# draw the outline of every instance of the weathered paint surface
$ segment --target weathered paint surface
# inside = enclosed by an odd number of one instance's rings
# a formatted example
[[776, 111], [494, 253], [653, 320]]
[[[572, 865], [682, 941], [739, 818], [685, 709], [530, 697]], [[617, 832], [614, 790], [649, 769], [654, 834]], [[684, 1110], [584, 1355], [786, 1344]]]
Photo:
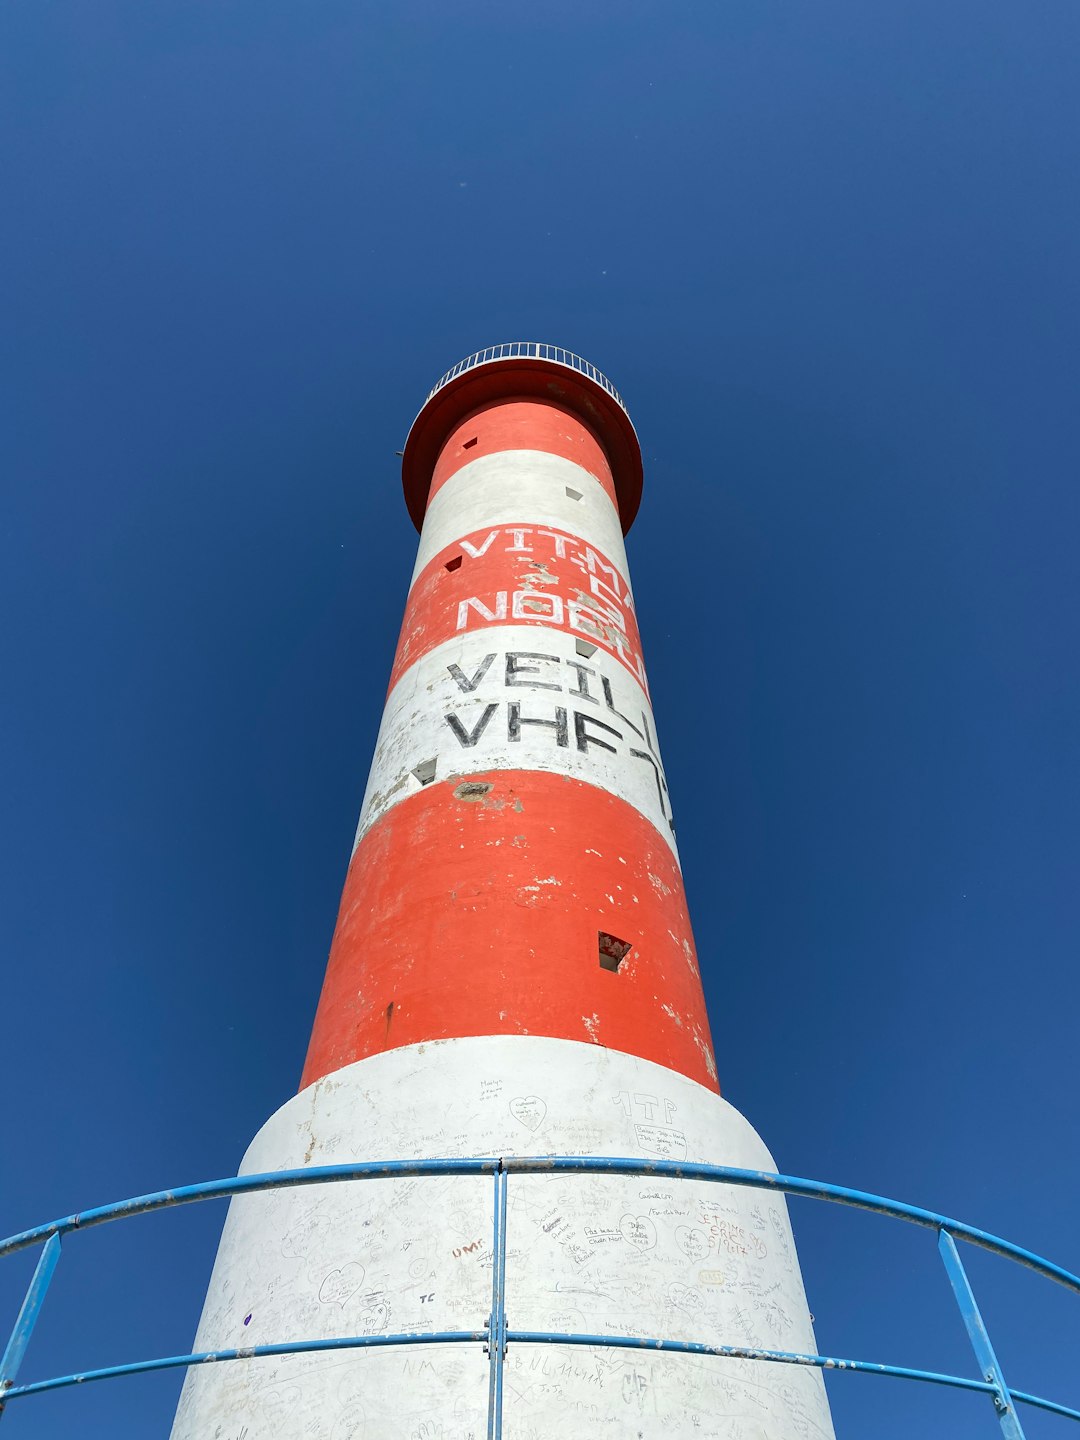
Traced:
[[489, 526], [458, 538], [436, 554], [415, 579], [410, 593], [391, 677], [391, 689], [410, 666], [437, 645], [454, 635], [495, 624], [524, 623], [561, 631], [588, 646], [596, 645], [612, 655], [644, 686], [645, 671], [632, 593], [623, 570], [577, 533], [553, 527], [519, 523], [511, 526]]
[[[465, 417], [446, 442], [421, 534], [420, 551], [303, 1077], [305, 1085], [364, 1057], [426, 1040], [489, 1034], [538, 1034], [608, 1045], [666, 1065], [717, 1089], [710, 1034], [675, 844], [671, 802], [658, 745], [610, 473], [587, 428], [552, 405], [514, 401]], [[489, 453], [468, 459], [484, 437]]]
[[585, 537], [627, 576], [624, 541], [616, 510], [596, 478], [567, 459], [536, 450], [522, 449], [479, 458], [456, 472], [430, 502], [421, 534], [413, 579], [441, 552], [461, 537], [517, 525], [554, 528]]
[[494, 769], [542, 771], [565, 775], [599, 787], [627, 802], [653, 824], [674, 851], [671, 804], [650, 703], [639, 683], [600, 646], [586, 660], [572, 634], [524, 625], [484, 625], [468, 628], [427, 653], [409, 668], [388, 696], [360, 817], [356, 843], [391, 807], [432, 782]]
[[[717, 1088], [709, 1028], [678, 864], [656, 826], [629, 805], [595, 786], [544, 771], [490, 771], [428, 785], [391, 808], [362, 838], [350, 866], [303, 1079], [305, 1085], [365, 1055], [426, 1039], [503, 1033], [560, 1036], [638, 1053]], [[629, 946], [616, 970], [606, 969], [599, 938], [603, 933]]]
[[508, 399], [481, 407], [467, 415], [447, 436], [433, 473], [428, 498], [428, 504], [451, 476], [466, 465], [484, 456], [526, 448], [562, 457], [574, 463], [597, 479], [617, 509], [616, 491], [606, 454], [591, 428], [564, 407], [539, 399], [517, 400]]
[[[404, 623], [300, 1091], [263, 1129], [244, 1161], [247, 1173], [344, 1161], [491, 1155], [599, 1154], [774, 1168], [755, 1132], [717, 1093], [716, 1072], [615, 498], [634, 516], [641, 461], [630, 423], [599, 386], [546, 371], [534, 358], [522, 376], [482, 369], [435, 392], [411, 431], [402, 470], [410, 513], [418, 520], [427, 476], [434, 471]], [[803, 1352], [816, 1349], [782, 1196], [693, 1182], [552, 1173], [510, 1177], [508, 1301], [512, 1329], [638, 1336]], [[491, 1179], [438, 1176], [253, 1194], [233, 1200], [196, 1342], [199, 1350], [346, 1336], [478, 1330], [489, 1317], [492, 1273]], [[513, 1440], [547, 1440], [554, 1434], [744, 1440], [832, 1440], [820, 1374], [747, 1360], [519, 1344], [507, 1356], [505, 1434]], [[251, 1360], [193, 1370], [185, 1384], [173, 1440], [303, 1436], [310, 1440], [478, 1440], [486, 1431], [487, 1361], [477, 1349], [441, 1345]]]
[[[243, 1172], [370, 1158], [571, 1153], [678, 1159], [773, 1170], [772, 1158], [747, 1122], [725, 1100], [678, 1074], [630, 1055], [570, 1041], [519, 1037], [462, 1039], [398, 1050], [344, 1069], [295, 1096], [263, 1129], [244, 1159]], [[703, 1183], [602, 1176], [536, 1175], [509, 1179], [507, 1310], [513, 1328], [624, 1334], [814, 1352], [816, 1347], [783, 1196]], [[196, 1342], [198, 1349], [353, 1334], [482, 1328], [491, 1307], [491, 1182], [485, 1177], [372, 1181], [241, 1197], [232, 1202]], [[505, 1433], [514, 1440], [549, 1440], [552, 1435], [717, 1440], [832, 1440], [820, 1373], [765, 1363], [643, 1352], [516, 1345], [507, 1355]], [[487, 1362], [478, 1346], [256, 1359], [192, 1371], [185, 1384], [172, 1440], [297, 1435], [313, 1440], [479, 1440], [485, 1432]]]

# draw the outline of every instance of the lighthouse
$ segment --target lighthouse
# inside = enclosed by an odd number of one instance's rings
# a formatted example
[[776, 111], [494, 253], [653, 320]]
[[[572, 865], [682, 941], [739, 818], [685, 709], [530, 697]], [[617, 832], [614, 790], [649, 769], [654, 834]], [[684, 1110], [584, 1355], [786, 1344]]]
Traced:
[[[594, 366], [557, 347], [521, 343], [490, 348], [453, 367], [432, 390], [408, 434], [402, 466], [406, 506], [421, 535], [382, 718], [299, 1092], [269, 1118], [246, 1153], [241, 1174], [376, 1161], [485, 1157], [603, 1156], [776, 1169], [753, 1127], [722, 1098], [679, 861], [673, 804], [660, 751], [623, 540], [640, 504], [643, 466], [635, 430], [618, 391]], [[783, 1195], [662, 1176], [543, 1171], [514, 1174], [506, 1194], [505, 1304], [514, 1331], [636, 1336], [813, 1354], [816, 1350]], [[491, 1319], [494, 1251], [489, 1177], [441, 1172], [239, 1195], [231, 1202], [194, 1347], [199, 1352], [301, 1341], [482, 1332]], [[819, 1371], [750, 1359], [525, 1342], [509, 1345], [503, 1365], [503, 1434], [521, 1440], [564, 1436], [832, 1440], [831, 1422]], [[247, 1358], [190, 1370], [175, 1419], [173, 1439], [473, 1440], [488, 1433], [489, 1363], [482, 1344], [432, 1342]]]

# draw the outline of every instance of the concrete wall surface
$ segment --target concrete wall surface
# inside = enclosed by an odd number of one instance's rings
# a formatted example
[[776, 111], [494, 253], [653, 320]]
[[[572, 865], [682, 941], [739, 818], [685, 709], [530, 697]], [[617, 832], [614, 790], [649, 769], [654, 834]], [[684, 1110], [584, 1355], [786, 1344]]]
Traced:
[[[775, 1168], [761, 1140], [734, 1108], [701, 1085], [651, 1062], [585, 1043], [532, 1036], [497, 1036], [424, 1043], [364, 1059], [306, 1088], [269, 1119], [246, 1154], [241, 1173], [362, 1160], [478, 1155], [599, 1154]], [[784, 1199], [776, 1194], [699, 1182], [568, 1174], [509, 1177], [507, 1311], [510, 1328], [640, 1335], [803, 1351], [816, 1348]], [[194, 1348], [199, 1350], [345, 1335], [482, 1329], [491, 1309], [492, 1181], [484, 1176], [354, 1182], [239, 1197], [232, 1200]], [[552, 1437], [661, 1437], [665, 1440], [833, 1440], [821, 1373], [769, 1363], [586, 1348], [511, 1345], [506, 1360], [504, 1435], [510, 1440], [548, 1440]], [[488, 1363], [479, 1344], [243, 1360], [193, 1369], [186, 1378], [172, 1440], [478, 1440], [485, 1435]]]

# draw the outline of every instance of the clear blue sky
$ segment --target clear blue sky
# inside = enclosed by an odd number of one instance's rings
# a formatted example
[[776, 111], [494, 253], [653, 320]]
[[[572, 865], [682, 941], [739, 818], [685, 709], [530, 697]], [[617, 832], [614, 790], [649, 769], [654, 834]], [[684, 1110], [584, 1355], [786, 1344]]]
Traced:
[[[1080, 14], [1073, 0], [731, 0], [373, 5], [364, 0], [8, 0], [0, 21], [2, 736], [2, 1231], [139, 1191], [233, 1172], [250, 1137], [297, 1085], [416, 544], [401, 500], [395, 452], [433, 379], [470, 350], [501, 339], [542, 338], [574, 348], [605, 368], [627, 398], [646, 451], [646, 495], [629, 549], [725, 1093], [757, 1125], [783, 1167], [940, 1207], [1079, 1267], [1076, 1046], [1080, 927], [1079, 412]], [[23, 1378], [188, 1348], [223, 1211], [204, 1206], [71, 1239]], [[822, 1350], [968, 1372], [974, 1367], [929, 1235], [804, 1203], [792, 1208]], [[976, 1255], [971, 1263], [1014, 1383], [1080, 1404], [1080, 1300]], [[4, 1440], [163, 1435], [180, 1381], [164, 1375], [12, 1404]], [[979, 1398], [842, 1375], [829, 1383], [842, 1435], [994, 1437], [995, 1417]], [[0, 1265], [0, 1299], [12, 1313], [27, 1267]], [[1028, 1436], [1065, 1436], [1067, 1422], [1031, 1416]]]

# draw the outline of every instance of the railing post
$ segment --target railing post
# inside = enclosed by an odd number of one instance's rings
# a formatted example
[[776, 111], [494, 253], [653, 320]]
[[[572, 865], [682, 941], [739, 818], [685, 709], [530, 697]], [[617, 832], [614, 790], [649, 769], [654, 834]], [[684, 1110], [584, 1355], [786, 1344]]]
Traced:
[[61, 1243], [59, 1234], [54, 1233], [45, 1243], [0, 1363], [0, 1414], [3, 1410], [3, 1395], [14, 1383], [60, 1255]]
[[507, 1192], [507, 1176], [501, 1158], [494, 1173], [492, 1293], [491, 1312], [488, 1323], [489, 1390], [487, 1434], [489, 1440], [502, 1440], [503, 1371], [506, 1345], [505, 1280]]
[[1006, 1440], [1025, 1440], [1024, 1433], [1009, 1389], [1005, 1381], [988, 1333], [953, 1237], [946, 1229], [940, 1229], [938, 1247], [983, 1378], [995, 1387], [993, 1402]]
[[508, 1176], [500, 1159], [501, 1185], [498, 1217], [499, 1231], [500, 1300], [498, 1314], [499, 1323], [494, 1424], [495, 1428], [493, 1440], [502, 1440], [502, 1426], [504, 1367], [507, 1346], [506, 1283]]

